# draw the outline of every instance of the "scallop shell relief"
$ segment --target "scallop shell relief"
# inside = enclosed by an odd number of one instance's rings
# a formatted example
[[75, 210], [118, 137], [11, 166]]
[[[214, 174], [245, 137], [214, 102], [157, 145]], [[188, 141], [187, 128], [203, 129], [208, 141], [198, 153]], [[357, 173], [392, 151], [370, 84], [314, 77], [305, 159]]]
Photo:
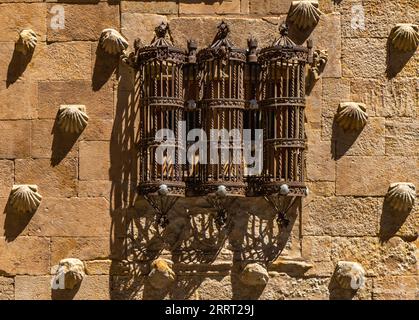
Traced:
[[17, 51], [22, 53], [22, 54], [26, 55], [34, 50], [37, 44], [37, 35], [33, 30], [29, 29], [23, 29], [19, 34], [19, 38], [16, 43], [15, 47]]
[[392, 31], [390, 37], [392, 45], [397, 49], [401, 51], [414, 51], [417, 47], [419, 43], [419, 26], [412, 24], [404, 23], [402, 24], [397, 24], [395, 28]]
[[24, 213], [27, 212], [35, 212], [38, 207], [41, 203], [42, 197], [38, 192], [38, 187], [35, 185], [14, 185], [11, 192], [9, 201], [12, 208], [18, 212]]
[[322, 12], [318, 8], [319, 4], [318, 1], [309, 1], [305, 0], [303, 1], [293, 1], [290, 9], [289, 16], [289, 20], [295, 24], [299, 29], [306, 29], [314, 26], [319, 22]]
[[105, 52], [110, 53], [108, 54], [114, 55], [122, 53], [123, 51], [127, 49], [128, 45], [128, 43], [122, 36], [119, 32], [113, 29], [104, 29], [101, 34], [100, 41], [101, 46]]
[[365, 125], [367, 121], [368, 117], [365, 104], [361, 103], [351, 102], [345, 102], [340, 104], [337, 112], [336, 119], [337, 123], [345, 130], [357, 130], [362, 129]]
[[176, 276], [173, 270], [173, 263], [171, 260], [160, 258], [158, 258], [151, 263], [151, 270], [148, 276], [149, 277], [149, 281], [152, 286], [157, 289], [162, 289], [169, 286], [175, 279]]
[[391, 183], [387, 193], [386, 199], [392, 208], [397, 211], [407, 211], [411, 210], [414, 205], [416, 197], [416, 189], [414, 184], [405, 182], [400, 182], [396, 183]]
[[65, 132], [72, 133], [78, 133], [82, 132], [87, 125], [89, 118], [86, 113], [86, 109], [84, 105], [62, 105], [59, 110], [58, 117], [58, 124], [61, 129]]

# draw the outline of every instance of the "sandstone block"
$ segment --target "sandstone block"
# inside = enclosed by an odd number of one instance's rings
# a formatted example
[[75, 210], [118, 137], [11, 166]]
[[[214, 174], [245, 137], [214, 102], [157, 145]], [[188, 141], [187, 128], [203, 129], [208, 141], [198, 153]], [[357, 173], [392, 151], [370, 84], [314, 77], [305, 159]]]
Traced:
[[[332, 157], [333, 150], [329, 142], [325, 141], [314, 141], [309, 138], [307, 154], [307, 159], [317, 159], [314, 161], [307, 161], [307, 177], [309, 181], [335, 181], [335, 162]], [[318, 136], [316, 134], [312, 136]]]
[[76, 159], [68, 159], [64, 160], [58, 165], [54, 167], [51, 166], [50, 160], [46, 159], [19, 159], [15, 161], [15, 179], [17, 184], [37, 184], [44, 197], [69, 197], [77, 195], [77, 169], [78, 165]]
[[[64, 29], [55, 29], [51, 27], [51, 23], [47, 23], [47, 41], [72, 41], [87, 40], [94, 41], [98, 39], [102, 30], [106, 28], [119, 28], [119, 5], [110, 3], [100, 2], [99, 3], [85, 4], [81, 5], [77, 4], [59, 4], [63, 7], [65, 15], [65, 24]], [[49, 22], [56, 13], [51, 13], [51, 8], [56, 4], [47, 4], [48, 14], [47, 18]]]
[[178, 14], [178, 1], [173, 0], [165, 1], [158, 1], [150, 0], [152, 1], [144, 0], [138, 1], [121, 1], [121, 13], [129, 12], [144, 13], [167, 14]]
[[106, 237], [86, 237], [88, 238], [73, 237], [69, 238], [65, 237], [53, 237], [51, 241], [51, 264], [53, 265], [57, 264], [62, 259], [66, 257], [73, 256], [78, 258], [84, 261], [88, 260], [92, 260], [103, 261], [97, 259], [104, 259], [108, 257], [110, 253], [109, 244], [109, 239]]
[[0, 18], [0, 30], [2, 30], [2, 41], [13, 41], [17, 40], [19, 31], [25, 28], [31, 28], [37, 33], [39, 41], [45, 41], [46, 35], [46, 18], [45, 14], [46, 10], [46, 4], [40, 3], [5, 3], [0, 5], [0, 10], [2, 14]]
[[19, 120], [15, 121], [0, 121], [0, 135], [3, 140], [0, 146], [0, 158], [7, 158], [11, 159], [16, 158], [24, 158], [30, 156], [30, 147], [31, 125], [29, 120]]
[[179, 14], [236, 14], [240, 13], [240, 0], [228, 0], [220, 2], [215, 2], [210, 5], [203, 0], [180, 0], [179, 5]]
[[374, 279], [373, 298], [375, 300], [413, 300], [417, 299], [418, 277], [416, 276], [397, 277], [395, 276], [385, 276]]
[[98, 119], [104, 120], [113, 118], [113, 86], [111, 82], [103, 86], [101, 90], [97, 91], [92, 90], [90, 81], [54, 81], [50, 82], [39, 82], [39, 101], [38, 114], [40, 119], [55, 119], [60, 105], [73, 104], [78, 104], [85, 105], [88, 114], [91, 121]]
[[302, 243], [302, 254], [303, 258], [316, 262], [323, 261], [330, 261], [331, 249], [331, 236], [303, 236]]
[[344, 236], [375, 236], [378, 232], [378, 218], [381, 214], [382, 208], [382, 203], [379, 199], [373, 198], [332, 197], [316, 197], [306, 204], [306, 209], [303, 215], [303, 229], [304, 235], [311, 235], [316, 236], [321, 235]]
[[80, 172], [79, 174], [80, 180], [110, 180], [109, 171], [110, 165], [109, 146], [109, 142], [101, 141], [82, 141], [80, 144], [80, 163], [79, 168]]
[[0, 84], [0, 100], [2, 103], [0, 106], [0, 119], [5, 120], [32, 119], [36, 117], [36, 110], [38, 102], [37, 89], [37, 84], [33, 82], [27, 82], [19, 81], [15, 83], [7, 88], [6, 83], [2, 81]]
[[390, 120], [385, 122], [385, 150], [388, 155], [413, 156], [419, 156], [419, 139], [418, 135], [419, 129], [419, 122], [410, 122], [398, 120], [392, 121]]
[[14, 165], [13, 161], [9, 160], [0, 160], [0, 198], [7, 198], [9, 195], [14, 182]]
[[[109, 215], [108, 203], [105, 199], [101, 198], [46, 198], [45, 196], [37, 212], [32, 218], [27, 228], [27, 233], [31, 235], [48, 236], [62, 236], [83, 237], [95, 235], [99, 237], [104, 236], [109, 236], [111, 221]], [[89, 212], [88, 216], [85, 212]]]
[[0, 277], [0, 300], [14, 300], [14, 278], [10, 277]]
[[8, 275], [24, 274], [31, 275], [38, 275], [47, 274], [49, 269], [49, 261], [50, 257], [49, 246], [49, 239], [38, 237], [21, 237], [16, 238], [13, 242], [7, 242], [4, 237], [0, 237], [0, 252], [2, 253], [0, 257], [0, 273]]
[[[123, 12], [121, 15], [121, 33], [128, 41], [132, 46], [135, 39], [140, 38], [144, 44], [149, 44], [154, 37], [154, 29], [162, 22], [167, 22], [167, 17], [163, 15], [151, 14], [145, 14], [129, 12]], [[139, 20], [142, 23], [138, 23]]]
[[364, 196], [369, 195], [374, 196], [385, 195], [389, 184], [395, 181], [409, 181], [418, 186], [419, 174], [417, 169], [418, 165], [418, 160], [414, 158], [408, 158], [396, 156], [392, 157], [378, 156], [355, 156], [344, 157], [337, 161], [336, 186], [336, 191], [338, 195], [362, 195]]

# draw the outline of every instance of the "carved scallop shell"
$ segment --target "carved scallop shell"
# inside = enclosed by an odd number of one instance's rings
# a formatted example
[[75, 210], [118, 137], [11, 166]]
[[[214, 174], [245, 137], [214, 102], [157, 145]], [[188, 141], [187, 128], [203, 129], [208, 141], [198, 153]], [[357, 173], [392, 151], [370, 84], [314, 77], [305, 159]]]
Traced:
[[343, 261], [339, 261], [336, 266], [335, 275], [336, 282], [340, 285], [341, 288], [345, 289], [349, 289], [356, 290], [362, 287], [365, 283], [365, 271], [361, 265], [357, 262]]
[[29, 29], [23, 29], [19, 34], [19, 38], [16, 43], [16, 47], [15, 45], [17, 51], [22, 53], [22, 54], [26, 55], [30, 52], [33, 52], [37, 44], [37, 35], [33, 30]]
[[174, 263], [170, 260], [161, 258], [158, 258], [151, 263], [151, 270], [148, 276], [149, 277], [149, 281], [152, 286], [157, 289], [162, 289], [169, 286], [175, 279], [175, 274], [172, 268]]
[[36, 185], [14, 185], [11, 192], [10, 197], [10, 204], [12, 208], [18, 212], [22, 212], [23, 213], [28, 212], [32, 212], [36, 211], [42, 200], [42, 196], [38, 193], [38, 189]]
[[109, 29], [104, 29], [101, 34], [100, 41], [101, 46], [104, 50], [106, 52], [113, 55], [119, 54], [123, 52], [128, 47], [128, 43], [122, 36], [119, 32], [113, 29], [107, 28]]
[[416, 197], [416, 189], [414, 184], [405, 182], [394, 183], [390, 184], [386, 197], [388, 202], [393, 209], [397, 211], [409, 211], [414, 205]]
[[318, 22], [322, 13], [318, 8], [318, 1], [312, 1], [305, 0], [301, 1], [293, 1], [290, 9], [289, 16], [290, 21], [294, 23], [298, 28], [302, 29], [306, 29], [310, 27], [315, 26]]
[[86, 109], [84, 105], [62, 105], [59, 110], [58, 119], [58, 124], [61, 129], [66, 132], [73, 133], [78, 133], [82, 132], [87, 125], [89, 118], [86, 113]]
[[397, 24], [395, 28], [392, 31], [390, 36], [391, 38], [391, 42], [393, 46], [401, 51], [412, 51], [416, 49], [419, 43], [419, 26], [412, 24], [405, 23], [401, 24]]
[[361, 103], [351, 102], [345, 102], [341, 103], [338, 109], [336, 119], [337, 123], [345, 130], [358, 130], [364, 127], [367, 121], [368, 117], [365, 104]]

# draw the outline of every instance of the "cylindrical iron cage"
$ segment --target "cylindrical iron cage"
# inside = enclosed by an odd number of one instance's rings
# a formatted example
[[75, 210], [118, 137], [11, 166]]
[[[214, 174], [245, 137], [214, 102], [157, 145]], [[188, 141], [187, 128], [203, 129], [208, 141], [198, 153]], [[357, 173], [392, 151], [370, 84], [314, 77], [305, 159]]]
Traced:
[[261, 68], [260, 79], [260, 109], [262, 113], [262, 124], [264, 132], [264, 157], [261, 190], [263, 194], [279, 193], [281, 185], [286, 184], [289, 189], [288, 195], [303, 196], [306, 192], [304, 181], [305, 159], [305, 146], [306, 142], [304, 127], [305, 92], [305, 75], [306, 65], [309, 61], [311, 49], [296, 45], [288, 36], [288, 30], [285, 24], [280, 27], [280, 37], [271, 46], [261, 50], [258, 57], [258, 61]]
[[[145, 195], [162, 194], [167, 195], [184, 196], [185, 188], [182, 166], [178, 158], [177, 148], [183, 149], [181, 136], [184, 112], [183, 67], [186, 55], [184, 51], [173, 46], [166, 38], [168, 24], [163, 23], [155, 29], [155, 38], [149, 46], [142, 47], [137, 50], [135, 65], [139, 74], [140, 98], [139, 116], [140, 120], [140, 135], [139, 140], [140, 156], [139, 193]], [[159, 147], [165, 150], [159, 159], [157, 151]]]
[[199, 51], [197, 56], [201, 83], [200, 88], [200, 97], [199, 106], [201, 110], [202, 126], [208, 138], [206, 164], [201, 165], [200, 175], [201, 189], [205, 194], [210, 194], [220, 192], [224, 195], [239, 196], [245, 196], [242, 135], [243, 131], [243, 114], [245, 106], [244, 87], [244, 71], [246, 60], [245, 50], [236, 48], [228, 37], [229, 28], [223, 21], [218, 27], [218, 31], [212, 44], [208, 47]]

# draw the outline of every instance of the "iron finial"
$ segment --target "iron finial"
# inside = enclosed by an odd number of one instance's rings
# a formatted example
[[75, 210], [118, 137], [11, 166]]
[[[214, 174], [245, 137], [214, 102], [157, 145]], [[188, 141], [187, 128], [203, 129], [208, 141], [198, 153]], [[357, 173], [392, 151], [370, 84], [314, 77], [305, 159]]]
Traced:
[[159, 38], [163, 38], [165, 37], [167, 32], [169, 28], [168, 24], [166, 22], [162, 21], [160, 25], [158, 25], [155, 29], [156, 36]]

